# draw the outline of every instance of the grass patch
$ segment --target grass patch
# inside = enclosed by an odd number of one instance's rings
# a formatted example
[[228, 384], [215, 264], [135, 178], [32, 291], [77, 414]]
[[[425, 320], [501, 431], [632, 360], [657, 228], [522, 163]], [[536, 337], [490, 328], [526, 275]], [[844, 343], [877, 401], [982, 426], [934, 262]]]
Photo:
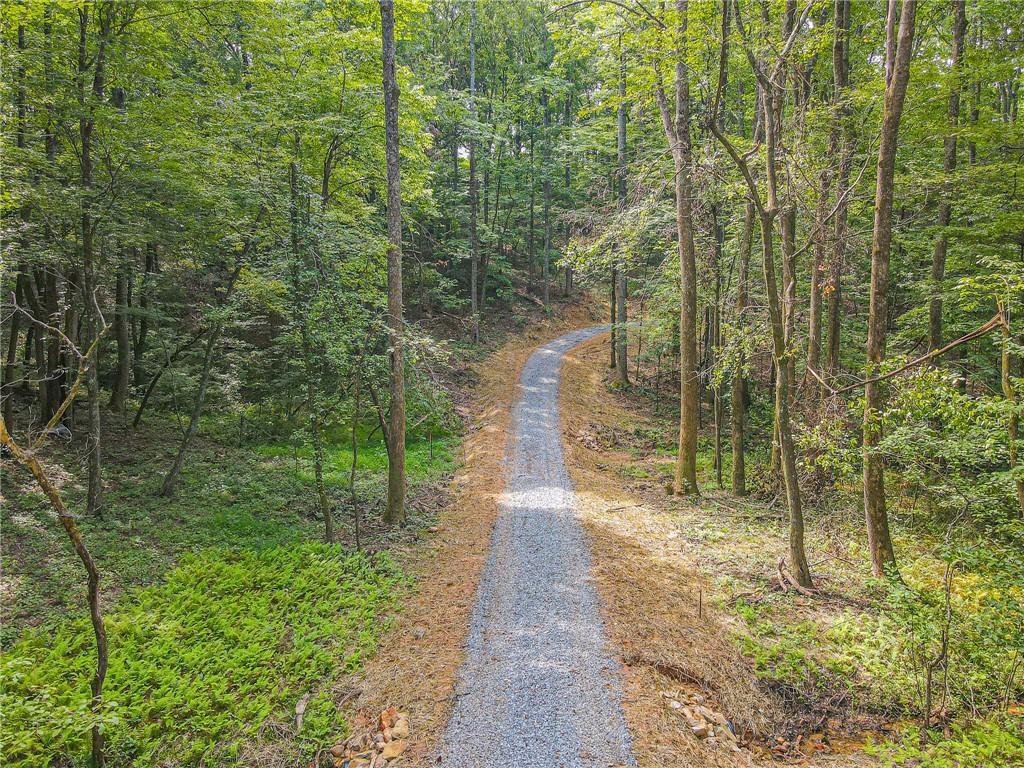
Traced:
[[[337, 545], [307, 543], [249, 551], [215, 549], [184, 557], [162, 585], [137, 591], [107, 615], [111, 657], [101, 722], [107, 734], [112, 764], [142, 767], [173, 764], [237, 764], [243, 744], [270, 721], [290, 728], [296, 702], [305, 694], [312, 695], [295, 748], [301, 753], [345, 733], [331, 691], [339, 675], [357, 669], [387, 626], [386, 617], [406, 581], [387, 557], [347, 554]], [[3, 763], [14, 768], [66, 762], [81, 764], [87, 751], [88, 732], [94, 722], [88, 708], [89, 679], [94, 661], [91, 631], [86, 619], [64, 622], [55, 633], [32, 629], [5, 654], [2, 666]]]

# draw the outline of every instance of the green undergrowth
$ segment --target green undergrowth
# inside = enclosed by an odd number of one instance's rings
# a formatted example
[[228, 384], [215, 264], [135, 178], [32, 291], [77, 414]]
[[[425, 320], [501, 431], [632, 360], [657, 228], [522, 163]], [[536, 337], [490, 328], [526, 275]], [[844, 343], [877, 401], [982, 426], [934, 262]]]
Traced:
[[[343, 674], [356, 670], [373, 650], [407, 581], [386, 555], [347, 554], [339, 545], [305, 543], [248, 551], [213, 549], [185, 556], [161, 585], [128, 593], [106, 617], [111, 659], [100, 722], [107, 737], [111, 765], [231, 765], [244, 763], [243, 746], [270, 724], [286, 734], [293, 730], [295, 706], [302, 696], [310, 695], [302, 728], [291, 744], [298, 757], [344, 733], [345, 724], [338, 714], [333, 688]], [[18, 768], [43, 765], [84, 765], [92, 719], [87, 695], [95, 657], [91, 628], [85, 618], [63, 622], [56, 631], [30, 630], [5, 653], [0, 669], [2, 692], [3, 765]]]
[[[167, 499], [155, 493], [178, 445], [171, 418], [153, 413], [141, 429], [133, 430], [116, 423], [107, 425], [104, 459], [105, 490], [101, 517], [79, 516], [81, 532], [101, 570], [104, 601], [111, 605], [125, 589], [156, 585], [184, 554], [212, 547], [260, 549], [319, 539], [323, 536], [308, 449], [297, 449], [287, 443], [232, 444], [229, 431], [205, 428], [190, 450], [176, 495]], [[3, 647], [9, 647], [27, 626], [45, 625], [84, 613], [81, 568], [45, 497], [37, 491], [28, 475], [5, 461], [3, 470], [12, 480], [2, 512], [3, 537], [4, 619], [0, 634]], [[414, 497], [419, 486], [440, 481], [454, 468], [457, 437], [445, 434], [431, 438], [413, 433], [407, 442], [410, 497]], [[351, 455], [344, 429], [327, 432], [325, 480], [337, 527], [345, 535], [350, 524], [348, 483]], [[386, 491], [387, 459], [383, 442], [361, 435], [356, 487], [365, 522], [378, 513]], [[78, 445], [54, 445], [55, 453], [47, 457], [70, 510], [80, 510], [84, 504], [84, 458]]]
[[981, 720], [969, 725], [954, 725], [946, 735], [927, 734], [922, 744], [920, 730], [911, 727], [898, 739], [869, 745], [867, 751], [878, 757], [883, 768], [963, 768], [977, 766], [1024, 766], [1024, 718], [1007, 716]]
[[[424, 482], [452, 470], [454, 466], [454, 449], [458, 440], [449, 434], [430, 438], [417, 435], [406, 443], [406, 469], [409, 482], [413, 483]], [[301, 481], [311, 483], [315, 479], [311, 448], [307, 446], [298, 447], [287, 443], [268, 443], [256, 447], [256, 451], [260, 456], [283, 460], [280, 465], [291, 467]], [[340, 434], [334, 436], [337, 441], [324, 446], [324, 485], [338, 489], [348, 488], [352, 458], [352, 452], [344, 436]], [[368, 440], [363, 436], [357, 455], [357, 472], [364, 480], [376, 478], [383, 479], [387, 472], [388, 462], [386, 446], [382, 440]]]

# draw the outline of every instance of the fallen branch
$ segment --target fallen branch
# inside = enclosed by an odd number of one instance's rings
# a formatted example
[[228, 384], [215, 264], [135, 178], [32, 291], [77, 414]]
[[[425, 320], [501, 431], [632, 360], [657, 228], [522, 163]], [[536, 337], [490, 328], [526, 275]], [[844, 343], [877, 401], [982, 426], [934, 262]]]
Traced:
[[890, 372], [856, 382], [852, 384], [836, 389], [830, 387], [812, 367], [805, 369], [826, 388], [832, 396], [836, 396], [870, 384], [880, 382], [896, 376], [911, 368], [943, 355], [954, 348], [986, 334], [994, 329], [1003, 325], [1004, 321], [1001, 312], [981, 326], [941, 348], [925, 354]]
[[790, 588], [805, 596], [814, 596], [816, 591], [800, 585], [786, 565], [784, 558], [780, 558], [777, 565], [778, 578], [780, 586], [783, 592], [788, 592]]

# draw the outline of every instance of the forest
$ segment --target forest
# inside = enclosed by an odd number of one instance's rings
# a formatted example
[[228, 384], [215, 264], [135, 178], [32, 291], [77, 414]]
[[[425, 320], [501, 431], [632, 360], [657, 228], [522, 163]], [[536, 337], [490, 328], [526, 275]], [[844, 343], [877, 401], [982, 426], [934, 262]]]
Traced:
[[0, 2], [0, 356], [0, 763], [16, 768], [223, 766], [759, 766], [973, 768], [1024, 765], [1024, 428], [1024, 6], [1013, 0], [7, 0]]

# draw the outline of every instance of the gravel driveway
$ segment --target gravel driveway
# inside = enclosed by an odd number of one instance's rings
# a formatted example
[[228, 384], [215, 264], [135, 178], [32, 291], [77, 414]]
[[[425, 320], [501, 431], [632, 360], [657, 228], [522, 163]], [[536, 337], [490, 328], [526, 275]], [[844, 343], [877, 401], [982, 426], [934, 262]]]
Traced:
[[519, 398], [513, 409], [507, 460], [507, 482], [471, 622], [467, 653], [455, 691], [455, 707], [437, 755], [439, 764], [456, 768], [492, 768], [578, 766], [590, 768], [635, 765], [621, 708], [617, 662], [610, 656], [599, 611], [598, 598], [590, 576], [590, 556], [586, 535], [574, 512], [574, 493], [563, 459], [558, 394], [563, 353], [608, 328], [598, 327], [572, 332], [538, 349], [528, 360], [521, 375]]

